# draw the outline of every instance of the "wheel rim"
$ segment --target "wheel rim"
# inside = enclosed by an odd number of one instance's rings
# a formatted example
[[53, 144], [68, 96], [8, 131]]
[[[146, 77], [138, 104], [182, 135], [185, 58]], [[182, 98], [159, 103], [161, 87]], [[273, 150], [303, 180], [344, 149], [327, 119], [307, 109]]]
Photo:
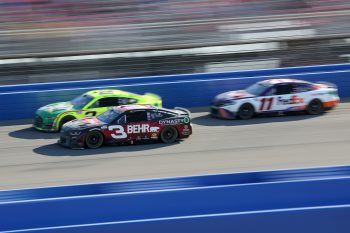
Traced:
[[240, 112], [240, 116], [243, 118], [246, 118], [251, 116], [251, 108], [248, 106], [243, 106], [243, 107]]
[[171, 138], [175, 135], [174, 134], [173, 130], [169, 129], [167, 129], [164, 133], [164, 139], [168, 140], [173, 139]]
[[310, 107], [310, 112], [315, 114], [320, 112], [321, 108], [320, 104], [316, 102], [315, 102], [311, 104]]
[[101, 144], [101, 136], [98, 134], [96, 133], [92, 133], [94, 134], [90, 134], [87, 139], [87, 143], [89, 147], [95, 148], [100, 146]]

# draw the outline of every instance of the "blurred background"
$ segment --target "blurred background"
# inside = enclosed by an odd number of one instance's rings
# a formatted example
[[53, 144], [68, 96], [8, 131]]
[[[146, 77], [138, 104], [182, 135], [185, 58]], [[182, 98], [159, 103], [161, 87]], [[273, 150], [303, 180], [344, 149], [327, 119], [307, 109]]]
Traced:
[[14, 84], [107, 78], [203, 72], [215, 72], [254, 69], [342, 63], [348, 62], [350, 55], [350, 2], [345, 0], [97, 0], [0, 0], [0, 84]]

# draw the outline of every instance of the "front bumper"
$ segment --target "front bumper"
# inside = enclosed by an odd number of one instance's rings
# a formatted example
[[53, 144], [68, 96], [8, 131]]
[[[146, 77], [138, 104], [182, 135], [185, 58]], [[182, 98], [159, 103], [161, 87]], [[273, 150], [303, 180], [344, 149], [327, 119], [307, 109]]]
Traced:
[[82, 137], [73, 136], [62, 133], [61, 132], [60, 137], [57, 143], [62, 146], [65, 147], [73, 149], [84, 149], [84, 138]]
[[36, 115], [34, 119], [33, 127], [37, 130], [39, 131], [50, 132], [56, 132], [58, 131], [56, 127], [54, 127], [54, 123], [52, 122], [48, 122], [40, 116], [38, 115]]
[[231, 112], [221, 107], [213, 106], [211, 106], [210, 110], [210, 114], [214, 117], [225, 119], [234, 119], [236, 118], [236, 114], [233, 112]]

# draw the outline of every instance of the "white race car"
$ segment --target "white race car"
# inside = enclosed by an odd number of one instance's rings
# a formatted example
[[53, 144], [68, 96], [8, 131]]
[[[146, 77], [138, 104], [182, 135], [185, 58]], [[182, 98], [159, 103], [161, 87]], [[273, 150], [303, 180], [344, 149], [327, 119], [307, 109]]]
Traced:
[[321, 82], [319, 83], [312, 83], [300, 80], [292, 79], [271, 79], [258, 82], [243, 90], [231, 91], [217, 95], [214, 100], [211, 107], [211, 115], [221, 118], [228, 119], [240, 118], [241, 119], [247, 119], [252, 118], [255, 114], [272, 113], [283, 113], [295, 111], [305, 111], [312, 115], [317, 115], [322, 114], [325, 110], [329, 110], [338, 105], [339, 101], [338, 91], [336, 86], [330, 83]]

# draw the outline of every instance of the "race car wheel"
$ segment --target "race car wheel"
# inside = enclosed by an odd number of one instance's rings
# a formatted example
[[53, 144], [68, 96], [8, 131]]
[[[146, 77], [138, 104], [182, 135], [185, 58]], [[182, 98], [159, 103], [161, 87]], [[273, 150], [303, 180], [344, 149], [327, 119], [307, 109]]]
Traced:
[[174, 127], [170, 126], [166, 127], [162, 130], [160, 137], [161, 141], [165, 143], [170, 143], [174, 142], [177, 138], [178, 137], [178, 133], [176, 129]]
[[65, 117], [60, 121], [59, 125], [59, 129], [58, 130], [60, 131], [63, 125], [68, 122], [76, 119], [72, 116], [67, 116]]
[[307, 113], [311, 115], [318, 115], [323, 113], [323, 111], [324, 111], [322, 102], [320, 100], [314, 99], [316, 100], [312, 100], [309, 104], [307, 108]]
[[244, 104], [240, 107], [238, 112], [237, 114], [238, 118], [245, 120], [248, 119], [252, 118], [254, 115], [254, 108], [251, 104], [247, 103], [245, 104]]
[[103, 145], [104, 139], [104, 138], [101, 132], [97, 131], [90, 131], [86, 136], [85, 142], [87, 147], [90, 148], [94, 149], [98, 148]]

